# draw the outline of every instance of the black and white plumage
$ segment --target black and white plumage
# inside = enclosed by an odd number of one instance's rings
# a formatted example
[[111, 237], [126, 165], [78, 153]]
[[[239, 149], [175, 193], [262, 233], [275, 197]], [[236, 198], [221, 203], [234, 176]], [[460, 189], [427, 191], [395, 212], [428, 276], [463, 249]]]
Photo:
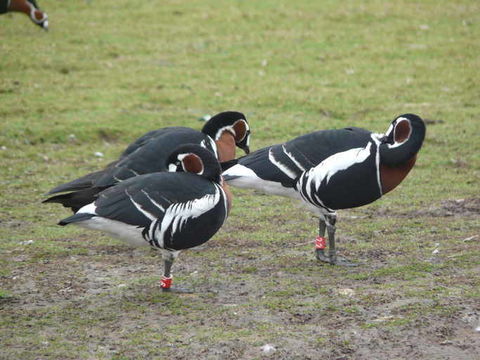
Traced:
[[184, 172], [167, 172], [146, 174], [128, 179], [99, 193], [95, 201], [83, 207], [74, 215], [60, 221], [60, 225], [74, 224], [90, 229], [102, 231], [114, 237], [122, 239], [135, 246], [150, 246], [162, 250], [165, 263], [165, 270], [161, 288], [168, 289], [171, 283], [171, 267], [179, 252], [205, 243], [220, 229], [227, 217], [231, 200], [221, 186], [220, 165], [212, 153], [197, 145], [191, 144], [179, 147], [170, 155], [171, 169], [178, 167]]
[[80, 178], [58, 186], [49, 191], [48, 195], [67, 192], [69, 193], [54, 196], [46, 199], [44, 203], [60, 203], [76, 212], [83, 206], [93, 201], [99, 192], [117, 183], [132, 177], [149, 173], [167, 171], [166, 161], [172, 150], [183, 144], [197, 144], [210, 151], [220, 160], [229, 160], [235, 158], [235, 147], [238, 146], [248, 153], [249, 151], [248, 145], [250, 134], [248, 122], [242, 113], [230, 111], [217, 114], [206, 123], [201, 131], [185, 127], [168, 127], [148, 132], [129, 145], [123, 152], [119, 159], [108, 165], [105, 169], [88, 174]]
[[31, 21], [45, 30], [48, 30], [48, 18], [47, 14], [38, 7], [36, 0], [0, 0], [0, 14], [8, 12], [21, 12], [25, 14], [30, 17]]
[[[271, 194], [287, 196], [301, 200], [320, 217], [319, 236], [317, 240], [317, 258], [332, 263], [337, 263], [334, 239], [336, 216], [335, 210], [357, 207], [371, 203], [398, 185], [408, 173], [415, 163], [416, 156], [422, 145], [425, 135], [425, 125], [421, 118], [413, 114], [404, 114], [395, 119], [385, 134], [378, 134], [359, 128], [350, 128], [319, 131], [298, 137], [285, 143], [266, 147], [239, 159], [222, 163], [224, 178], [230, 185], [245, 188], [252, 188]], [[329, 232], [329, 258], [324, 257], [325, 229]]]

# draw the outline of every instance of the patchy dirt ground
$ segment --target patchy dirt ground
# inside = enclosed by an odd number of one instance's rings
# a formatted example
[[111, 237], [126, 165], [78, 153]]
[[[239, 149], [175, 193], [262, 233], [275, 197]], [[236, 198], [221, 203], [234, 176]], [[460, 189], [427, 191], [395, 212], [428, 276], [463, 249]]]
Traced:
[[480, 214], [480, 198], [465, 198], [467, 199], [444, 200], [438, 205], [432, 205], [425, 208], [425, 209], [407, 212], [395, 211], [386, 208], [382, 208], [370, 211], [368, 213], [370, 217], [384, 216], [389, 217], [405, 217], [409, 218], [420, 217], [439, 217], [462, 216], [475, 216]]
[[[367, 1], [214, 1], [132, 1], [128, 0], [66, 1], [38, 0], [51, 19], [51, 32], [43, 32], [23, 14], [0, 15], [0, 359], [42, 360], [51, 359], [357, 359], [479, 359], [480, 283], [480, 225], [479, 202], [480, 164], [478, 78], [480, 43], [480, 0]], [[202, 119], [226, 109], [244, 112], [252, 129], [252, 151], [317, 130], [356, 126], [384, 133], [393, 119], [400, 114], [415, 113], [427, 120], [427, 135], [413, 170], [397, 189], [367, 207], [339, 212], [337, 236], [339, 252], [360, 265], [354, 269], [320, 265], [312, 255], [317, 222], [308, 212], [287, 200], [234, 190], [233, 212], [224, 228], [201, 249], [183, 252], [174, 267], [174, 286], [192, 290], [184, 293], [162, 293], [158, 287], [163, 263], [156, 252], [132, 248], [95, 233], [54, 224], [68, 213], [58, 206], [39, 204], [48, 189], [105, 166], [118, 157], [128, 144], [149, 131], [168, 126], [203, 127]]]
[[[409, 246], [397, 246], [398, 234], [381, 225], [382, 216], [401, 221], [405, 230], [415, 222], [419, 213], [394, 214], [380, 210], [342, 212], [344, 224], [339, 223], [340, 249], [344, 255], [361, 263], [358, 268], [342, 268], [323, 265], [314, 260], [311, 241], [305, 237], [292, 241], [253, 241], [249, 234], [258, 230], [256, 225], [243, 226], [228, 222], [222, 234], [199, 249], [183, 252], [175, 265], [175, 287], [190, 290], [186, 292], [161, 293], [158, 282], [163, 264], [156, 252], [149, 249], [132, 249], [116, 241], [91, 233], [54, 240], [54, 247], [64, 249], [61, 253], [50, 253], [37, 245], [37, 241], [17, 244], [1, 256], [12, 261], [2, 277], [2, 288], [9, 292], [1, 298], [2, 327], [0, 334], [5, 351], [0, 359], [96, 358], [245, 359], [265, 358], [280, 359], [476, 359], [480, 349], [479, 257], [480, 239], [473, 231], [479, 220], [478, 199], [444, 201], [430, 209], [419, 232], [425, 235]], [[441, 231], [447, 211], [457, 218], [450, 225], [450, 235], [457, 228], [472, 234], [451, 244], [433, 242], [436, 233]], [[378, 226], [365, 241], [341, 232], [348, 222], [353, 228], [373, 222]], [[299, 213], [288, 221], [272, 221], [271, 228], [290, 230], [294, 222], [315, 225], [309, 215]], [[435, 233], [430, 233], [433, 222], [436, 227]]]

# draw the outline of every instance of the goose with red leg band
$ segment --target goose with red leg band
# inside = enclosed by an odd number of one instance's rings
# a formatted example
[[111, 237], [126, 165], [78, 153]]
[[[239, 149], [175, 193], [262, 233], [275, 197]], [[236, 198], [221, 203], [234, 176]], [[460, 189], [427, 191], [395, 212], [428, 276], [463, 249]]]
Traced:
[[135, 246], [150, 246], [161, 251], [164, 263], [164, 272], [161, 281], [162, 290], [170, 290], [172, 282], [171, 268], [180, 251], [198, 246], [206, 242], [220, 229], [227, 217], [231, 204], [231, 197], [222, 180], [220, 166], [214, 155], [209, 151], [194, 143], [178, 147], [168, 158], [166, 166], [176, 172], [160, 172], [133, 177], [100, 192], [95, 201], [82, 207], [76, 214], [60, 221], [59, 225], [75, 224], [90, 229], [102, 231], [114, 237], [122, 239]]
[[[300, 136], [285, 143], [269, 146], [235, 160], [222, 163], [223, 175], [226, 182], [235, 187], [255, 189], [268, 194], [287, 196], [301, 201], [319, 217], [319, 237], [316, 241], [316, 256], [319, 261], [340, 265], [354, 265], [336, 254], [335, 242], [336, 220], [336, 210], [359, 207], [373, 202], [399, 185], [415, 164], [416, 158], [425, 138], [425, 125], [422, 119], [414, 114], [404, 114], [394, 118], [385, 134], [381, 134], [354, 127], [318, 131]], [[328, 238], [328, 256], [325, 252], [326, 245], [324, 237], [326, 231]]]

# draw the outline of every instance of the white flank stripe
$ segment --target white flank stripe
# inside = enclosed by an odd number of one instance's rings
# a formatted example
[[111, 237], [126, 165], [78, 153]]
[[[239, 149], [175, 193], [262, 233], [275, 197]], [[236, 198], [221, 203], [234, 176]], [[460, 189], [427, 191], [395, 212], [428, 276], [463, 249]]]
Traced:
[[159, 204], [148, 195], [148, 193], [143, 190], [141, 190], [144, 194], [152, 203], [154, 205], [158, 208], [163, 212], [165, 212], [165, 211], [164, 207]]
[[129, 198], [132, 203], [137, 209], [138, 210], [149, 219], [152, 221], [156, 220], [156, 217], [151, 214], [143, 209], [142, 208], [140, 204], [136, 203], [130, 195], [126, 189], [125, 192], [125, 193]]
[[276, 160], [273, 154], [272, 149], [271, 147], [269, 150], [268, 157], [269, 161], [274, 165], [286, 175], [290, 178], [293, 179], [297, 178], [296, 177], [296, 174], [290, 169], [285, 165]]
[[157, 232], [156, 240], [162, 245], [164, 242], [165, 231], [171, 226], [171, 232], [172, 234], [181, 230], [184, 224], [190, 219], [196, 218], [209, 211], [215, 207], [220, 200], [220, 192], [217, 187], [215, 194], [209, 194], [197, 199], [191, 200], [184, 203], [176, 203], [167, 208], [160, 227], [160, 233]]
[[301, 171], [305, 171], [306, 170], [294, 157], [291, 153], [286, 150], [284, 145], [282, 145], [282, 149], [283, 151], [291, 160]]
[[370, 149], [373, 142], [369, 142], [365, 148], [356, 148], [334, 154], [324, 160], [318, 165], [310, 170], [308, 175], [312, 177], [317, 189], [325, 178], [327, 184], [331, 177], [340, 171], [347, 169], [355, 164], [364, 162], [370, 155]]

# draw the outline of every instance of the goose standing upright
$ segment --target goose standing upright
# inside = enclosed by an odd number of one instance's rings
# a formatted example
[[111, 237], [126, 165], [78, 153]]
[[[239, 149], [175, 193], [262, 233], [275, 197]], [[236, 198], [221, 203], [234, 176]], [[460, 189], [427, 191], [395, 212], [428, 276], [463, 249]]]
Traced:
[[[255, 189], [271, 194], [287, 196], [301, 200], [319, 217], [319, 234], [316, 240], [316, 256], [318, 260], [332, 264], [354, 265], [344, 259], [337, 257], [335, 248], [336, 210], [362, 206], [373, 202], [399, 185], [414, 165], [425, 136], [425, 124], [419, 116], [412, 114], [405, 114], [394, 119], [386, 133], [378, 134], [359, 128], [352, 127], [343, 129], [319, 131], [301, 136], [285, 143], [267, 147], [240, 158], [222, 164], [224, 179], [232, 186]], [[327, 231], [329, 246], [328, 257], [325, 253], [326, 244], [325, 231]]]
[[226, 111], [213, 116], [203, 127], [201, 132], [187, 127], [168, 127], [148, 132], [136, 140], [125, 149], [118, 160], [111, 163], [105, 168], [64, 184], [60, 185], [49, 191], [48, 195], [69, 192], [54, 196], [42, 201], [46, 203], [60, 203], [65, 207], [71, 208], [75, 212], [85, 205], [94, 201], [99, 192], [111, 186], [134, 176], [155, 172], [167, 171], [166, 160], [171, 151], [180, 145], [190, 143], [199, 145], [209, 150], [221, 161], [227, 161], [235, 158], [236, 147], [242, 148], [248, 155], [249, 151], [250, 127], [243, 113], [232, 111]]
[[180, 251], [201, 245], [207, 241], [220, 229], [227, 217], [231, 204], [231, 197], [228, 190], [224, 190], [219, 163], [211, 152], [195, 144], [181, 145], [168, 157], [169, 169], [181, 172], [165, 172], [140, 175], [121, 182], [99, 193], [95, 201], [82, 207], [76, 214], [60, 221], [59, 225], [75, 224], [90, 229], [103, 231], [112, 236], [126, 241], [135, 246], [149, 246], [161, 250], [164, 261], [164, 273], [160, 284], [163, 290], [169, 290], [172, 282], [171, 268]]
[[25, 14], [30, 17], [31, 21], [45, 30], [48, 30], [48, 17], [46, 13], [40, 10], [35, 0], [0, 0], [0, 14], [8, 12], [21, 12]]

